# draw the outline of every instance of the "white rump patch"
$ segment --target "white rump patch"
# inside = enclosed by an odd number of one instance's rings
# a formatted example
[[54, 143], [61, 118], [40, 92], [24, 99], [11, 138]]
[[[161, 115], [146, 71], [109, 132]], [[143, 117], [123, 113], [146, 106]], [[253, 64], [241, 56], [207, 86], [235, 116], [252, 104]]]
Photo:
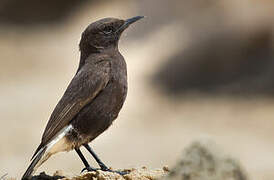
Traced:
[[72, 149], [73, 149], [73, 144], [68, 142], [65, 136], [69, 131], [73, 129], [73, 126], [71, 125], [69, 125], [65, 127], [45, 146], [46, 150], [44, 154], [37, 164], [36, 165], [34, 169], [36, 170], [39, 166], [45, 162], [50, 156], [56, 153], [64, 151], [68, 151]]

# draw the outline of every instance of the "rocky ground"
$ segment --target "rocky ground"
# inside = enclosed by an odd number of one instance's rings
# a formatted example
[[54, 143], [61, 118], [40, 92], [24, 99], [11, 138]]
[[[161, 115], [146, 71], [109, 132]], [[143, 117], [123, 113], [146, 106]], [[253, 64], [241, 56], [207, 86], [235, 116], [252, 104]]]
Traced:
[[[61, 171], [56, 171], [52, 176], [48, 175], [44, 172], [42, 172], [38, 175], [33, 176], [30, 180], [55, 180], [59, 179], [66, 180], [153, 180], [160, 179], [167, 175], [169, 171], [167, 167], [163, 167], [162, 169], [155, 169], [153, 170], [145, 168], [147, 167], [144, 167], [136, 169], [135, 168], [120, 170], [123, 172], [127, 172], [127, 174], [123, 175], [123, 176], [117, 173], [111, 172], [107, 172], [99, 170], [90, 172], [88, 172], [78, 175], [79, 176], [70, 177], [66, 175]], [[9, 180], [16, 180], [16, 178], [6, 178]]]
[[[52, 176], [45, 174], [45, 172], [40, 173], [39, 175], [33, 176], [31, 180], [55, 180], [59, 179], [66, 180], [161, 180], [228, 180], [248, 180], [247, 176], [245, 172], [241, 166], [238, 161], [224, 154], [214, 143], [210, 142], [195, 142], [185, 149], [183, 153], [171, 170], [166, 166], [161, 169], [148, 169], [147, 167], [126, 169], [119, 171], [128, 173], [123, 175], [113, 172], [107, 172], [99, 170], [91, 172], [87, 172], [76, 176], [70, 177], [66, 175], [60, 171], [56, 171]], [[16, 180], [16, 178], [7, 178], [10, 180]]]
[[117, 173], [100, 171], [101, 170], [99, 170], [95, 172], [90, 172], [84, 173], [78, 176], [72, 177], [64, 177], [63, 173], [57, 172], [53, 175], [55, 176], [49, 176], [44, 173], [42, 173], [39, 175], [32, 178], [32, 180], [51, 180], [63, 178], [61, 179], [66, 180], [154, 180], [159, 179], [166, 175], [168, 173], [168, 169], [165, 167], [161, 169], [150, 170], [145, 167], [141, 167], [143, 168], [135, 169], [128, 169], [122, 170], [128, 172], [128, 174], [122, 176]]

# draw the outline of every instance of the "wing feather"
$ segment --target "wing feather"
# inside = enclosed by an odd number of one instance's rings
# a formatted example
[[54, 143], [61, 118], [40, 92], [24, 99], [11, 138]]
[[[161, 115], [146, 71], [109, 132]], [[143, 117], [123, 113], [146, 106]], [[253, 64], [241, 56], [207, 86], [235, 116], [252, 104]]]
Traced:
[[79, 72], [75, 75], [64, 94], [58, 103], [53, 112], [48, 122], [42, 137], [42, 141], [40, 145], [37, 150], [39, 151], [39, 147], [43, 147], [44, 145], [48, 144], [53, 137], [57, 135], [60, 130], [70, 123], [70, 122], [84, 106], [90, 103], [106, 86], [109, 80], [110, 69], [110, 65], [109, 61], [102, 61], [102, 60], [98, 63], [88, 64], [83, 66]]

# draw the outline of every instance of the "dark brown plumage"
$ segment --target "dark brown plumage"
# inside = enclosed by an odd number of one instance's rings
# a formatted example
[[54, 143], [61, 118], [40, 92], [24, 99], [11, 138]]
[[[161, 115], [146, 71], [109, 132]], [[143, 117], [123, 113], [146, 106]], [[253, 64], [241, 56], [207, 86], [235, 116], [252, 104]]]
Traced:
[[81, 54], [79, 66], [76, 74], [69, 85], [63, 96], [55, 108], [50, 118], [43, 134], [41, 143], [32, 157], [33, 161], [21, 179], [29, 179], [34, 171], [53, 154], [62, 151], [67, 151], [75, 149], [85, 165], [87, 170], [94, 170], [86, 161], [79, 148], [84, 145], [97, 161], [102, 170], [106, 170], [110, 171], [100, 160], [87, 144], [107, 129], [117, 117], [127, 95], [127, 73], [126, 64], [123, 57], [118, 50], [118, 43], [120, 36], [125, 29], [131, 24], [144, 17], [138, 16], [127, 20], [123, 20], [112, 18], [106, 18], [90, 24], [82, 34], [80, 45], [80, 50]]

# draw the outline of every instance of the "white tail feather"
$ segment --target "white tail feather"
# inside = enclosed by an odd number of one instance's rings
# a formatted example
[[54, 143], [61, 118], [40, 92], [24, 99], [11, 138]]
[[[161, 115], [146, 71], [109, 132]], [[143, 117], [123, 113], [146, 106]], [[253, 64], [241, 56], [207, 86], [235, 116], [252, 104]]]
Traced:
[[68, 125], [61, 130], [48, 144], [41, 148], [37, 154], [33, 159], [30, 165], [27, 170], [24, 174], [22, 178], [23, 179], [30, 179], [31, 175], [36, 171], [38, 167], [42, 165], [50, 156], [56, 153], [63, 151], [68, 151], [72, 149], [72, 144], [68, 143], [65, 137], [68, 132], [73, 128], [72, 125]]

